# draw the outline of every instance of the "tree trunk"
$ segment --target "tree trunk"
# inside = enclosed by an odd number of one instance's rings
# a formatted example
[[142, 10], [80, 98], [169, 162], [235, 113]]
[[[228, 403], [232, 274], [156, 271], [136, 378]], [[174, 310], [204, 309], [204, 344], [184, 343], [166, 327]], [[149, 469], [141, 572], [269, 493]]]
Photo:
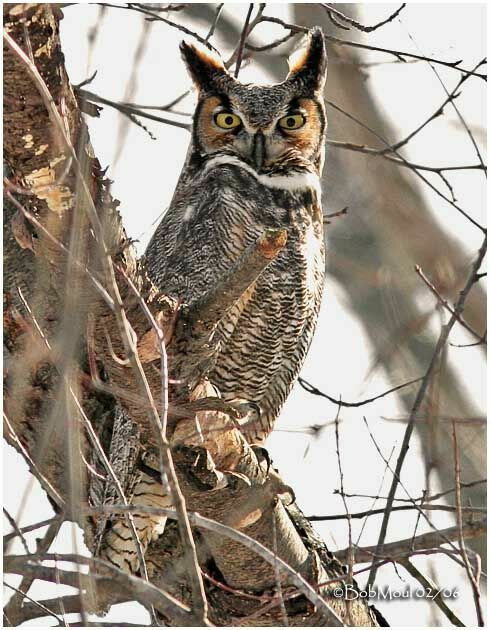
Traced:
[[[108, 420], [117, 400], [139, 425], [144, 450], [167, 457], [164, 469], [170, 481], [174, 464], [196, 538], [200, 565], [212, 578], [204, 582], [210, 623], [217, 625], [282, 625], [286, 613], [289, 625], [378, 625], [376, 613], [362, 598], [348, 604], [331, 590], [346, 581], [345, 570], [329, 553], [290, 498], [291, 493], [274, 471], [269, 471], [266, 457], [248, 447], [230, 418], [231, 409], [209, 397], [202, 359], [209, 349], [209, 333], [218, 322], [212, 319], [230, 305], [214, 293], [198, 305], [180, 305], [156, 292], [136, 263], [135, 255], [127, 239], [104, 176], [90, 146], [87, 130], [64, 68], [58, 29], [62, 14], [56, 5], [4, 5], [4, 103], [4, 137], [10, 196], [6, 210], [5, 343], [8, 353], [5, 406], [7, 420], [6, 439], [24, 455], [58, 513], [84, 527], [89, 540], [94, 518], [87, 506], [88, 463], [97, 444], [90, 432], [92, 426], [103, 448], [108, 451]], [[143, 593], [137, 600], [154, 607], [168, 625], [198, 625], [191, 570], [183, 558], [188, 550], [182, 544], [180, 521], [149, 547], [146, 560], [153, 565], [153, 590], [141, 580], [115, 572], [112, 581], [93, 564], [89, 579], [99, 585], [99, 601], [107, 607], [115, 602], [134, 599], [132, 592]], [[175, 400], [176, 391], [170, 388], [168, 435], [162, 435], [154, 401], [161, 400], [164, 380], [150, 342], [156, 335], [140, 303], [138, 292], [169, 337], [167, 348], [171, 376], [195, 383], [193, 398]], [[50, 568], [7, 555], [6, 569], [47, 579]], [[261, 246], [281, 248], [279, 234], [265, 234], [253, 253], [264, 268]], [[210, 433], [198, 441], [194, 427], [196, 414], [205, 414]], [[88, 588], [81, 582], [85, 612], [92, 612]], [[252, 283], [261, 268], [248, 268], [243, 262]], [[231, 300], [233, 286], [221, 293]], [[67, 572], [57, 575], [71, 583]], [[275, 567], [280, 560], [290, 566]], [[16, 620], [25, 618], [21, 608]]]

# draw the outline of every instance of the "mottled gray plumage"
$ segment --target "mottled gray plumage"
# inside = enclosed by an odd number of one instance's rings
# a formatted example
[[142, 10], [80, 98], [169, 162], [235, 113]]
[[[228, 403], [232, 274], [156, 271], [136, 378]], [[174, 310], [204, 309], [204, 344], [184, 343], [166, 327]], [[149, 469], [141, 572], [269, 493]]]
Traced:
[[[322, 295], [324, 275], [324, 248], [319, 176], [322, 168], [326, 122], [322, 95], [326, 71], [326, 58], [322, 32], [314, 28], [303, 54], [283, 83], [271, 86], [244, 85], [231, 76], [217, 57], [182, 43], [183, 56], [198, 91], [198, 97], [189, 152], [170, 207], [151, 240], [143, 262], [151, 278], [162, 292], [189, 302], [201, 296], [221, 279], [246, 249], [268, 228], [287, 228], [287, 245], [220, 323], [216, 332], [221, 347], [215, 363], [208, 377], [225, 399], [251, 401], [260, 407], [260, 418], [241, 427], [249, 443], [262, 442], [269, 434], [301, 368], [314, 332]], [[119, 460], [127, 447], [132, 420], [120, 414], [112, 436], [111, 457], [125, 475], [122, 483], [133, 487], [131, 500], [135, 503], [169, 505], [161, 484], [141, 473], [130, 475]], [[123, 569], [135, 571], [139, 565], [127, 523], [119, 518], [101, 536], [100, 555]], [[137, 522], [144, 552], [152, 538], [160, 534], [165, 521], [141, 516]], [[104, 502], [114, 502], [114, 491], [106, 491]]]
[[256, 442], [266, 438], [297, 376], [311, 340], [319, 309], [323, 282], [324, 257], [321, 220], [316, 193], [312, 191], [288, 192], [264, 186], [239, 166], [226, 164], [181, 180], [172, 206], [157, 230], [147, 252], [147, 265], [162, 291], [189, 301], [202, 294], [215, 283], [249, 245], [268, 227], [288, 227], [288, 239], [286, 247], [260, 277], [247, 301], [240, 301], [220, 324], [217, 333], [222, 346], [216, 365], [209, 377], [226, 399], [243, 398], [257, 403], [261, 411], [261, 425], [243, 429], [248, 441]]
[[[220, 324], [217, 334], [222, 346], [217, 362], [209, 377], [226, 399], [246, 399], [258, 404], [261, 411], [260, 422], [242, 428], [248, 441], [261, 442], [269, 434], [299, 372], [312, 338], [321, 301], [324, 275], [324, 250], [319, 175], [323, 159], [325, 120], [321, 94], [325, 76], [326, 63], [322, 33], [313, 31], [307, 53], [298, 71], [292, 71], [284, 83], [271, 86], [243, 85], [200, 52], [184, 44], [183, 54], [200, 93], [194, 121], [193, 138], [185, 165], [170, 207], [156, 231], [147, 249], [145, 263], [150, 276], [163, 292], [189, 302], [201, 295], [221, 278], [248, 246], [267, 228], [286, 228], [289, 234], [286, 247], [258, 279], [252, 291], [234, 307]], [[292, 108], [297, 109], [299, 99], [313, 99], [317, 107], [318, 133], [310, 133], [308, 152], [304, 148], [305, 142], [294, 147], [294, 135], [284, 148], [275, 123]], [[213, 97], [219, 98], [224, 108], [240, 116], [243, 124], [243, 139], [238, 133], [229, 143], [213, 147], [204, 123], [200, 123], [200, 114]], [[262, 133], [268, 134], [264, 144], [266, 157], [258, 167], [255, 158], [255, 138]], [[268, 147], [273, 155], [267, 160]]]

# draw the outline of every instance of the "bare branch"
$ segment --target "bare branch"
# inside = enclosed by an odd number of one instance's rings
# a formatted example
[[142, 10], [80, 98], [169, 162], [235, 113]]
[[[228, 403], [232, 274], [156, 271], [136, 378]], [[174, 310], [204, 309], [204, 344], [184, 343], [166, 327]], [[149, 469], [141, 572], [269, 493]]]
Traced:
[[459, 452], [457, 436], [456, 424], [453, 423], [452, 431], [453, 439], [455, 477], [455, 498], [457, 509], [457, 520], [458, 540], [461, 556], [463, 560], [466, 572], [471, 583], [478, 623], [480, 627], [485, 626], [481, 601], [481, 593], [479, 584], [469, 560], [465, 544], [464, 528], [463, 523], [461, 494], [460, 483], [460, 475], [461, 471], [460, 467]]
[[[348, 518], [358, 519], [386, 513], [385, 512], [385, 508], [381, 508], [377, 509], [371, 509], [346, 515], [342, 514], [320, 516], [314, 515], [307, 516], [308, 520], [314, 522], [321, 521], [342, 520]], [[415, 505], [405, 505], [392, 507], [391, 511], [394, 512], [398, 511], [421, 510], [435, 511], [456, 512], [457, 510], [457, 506], [451, 505], [435, 505], [431, 503], [423, 503], [417, 506]], [[466, 514], [477, 514], [486, 513], [487, 511], [485, 507], [475, 507], [474, 506], [461, 508], [462, 512]]]
[[[428, 503], [443, 497], [451, 493], [455, 492], [455, 488], [451, 488], [447, 490], [430, 496], [421, 495], [421, 497], [414, 499], [399, 498], [395, 497], [394, 501], [405, 502], [416, 502], [421, 501]], [[344, 496], [352, 498], [363, 498], [387, 500], [387, 497], [376, 495], [377, 496], [362, 494], [354, 494], [344, 493]], [[488, 483], [486, 479], [482, 479], [469, 482], [461, 482], [459, 486], [466, 488]], [[335, 490], [333, 494], [340, 494], [339, 490]]]
[[[9, 619], [14, 620], [20, 613], [24, 597], [29, 590], [35, 578], [28, 574], [20, 573], [23, 577], [15, 595], [9, 601], [4, 610]], [[42, 538], [38, 540], [36, 547], [36, 553], [32, 557], [37, 561], [41, 556], [47, 552], [57, 535], [62, 524], [61, 519], [50, 524], [47, 531]]]
[[[49, 615], [55, 618], [59, 623], [64, 625], [63, 620], [57, 614], [44, 604], [32, 598], [25, 592], [3, 581], [4, 586], [16, 592], [22, 599], [26, 599], [33, 604], [37, 613], [36, 617]], [[7, 615], [8, 619], [12, 622], [15, 618], [17, 626], [26, 621], [23, 614], [23, 609], [21, 609], [19, 614], [16, 619], [11, 610]], [[41, 614], [37, 612], [41, 610]]]
[[253, 3], [250, 3], [245, 20], [237, 50], [237, 55], [235, 69], [235, 77], [238, 77], [239, 72], [243, 56], [244, 46], [247, 37], [250, 31], [249, 25], [252, 11], [254, 6]]
[[[50, 518], [31, 525], [20, 528], [19, 531], [23, 534], [51, 525], [54, 522], [60, 519], [59, 515], [54, 517]], [[5, 549], [5, 545], [19, 534], [15, 531], [14, 532], [3, 535], [4, 545], [4, 551]]]
[[[26, 540], [21, 530], [14, 519], [4, 506], [3, 512], [9, 523], [14, 530], [13, 537], [20, 537], [22, 545], [27, 554], [31, 554]], [[4, 540], [5, 542], [5, 537]]]
[[[374, 149], [364, 147], [350, 143], [335, 143], [335, 141], [329, 141], [330, 144], [335, 144], [338, 148], [354, 150], [381, 156], [391, 161], [397, 162], [400, 165], [404, 165], [412, 170], [416, 176], [420, 179], [432, 190], [451, 205], [471, 223], [486, 235], [486, 229], [474, 219], [452, 199], [447, 197], [425, 177], [420, 172], [419, 165], [411, 164], [397, 151], [394, 151], [397, 158], [381, 153]], [[391, 149], [392, 145], [382, 136], [355, 116], [346, 111], [341, 107], [326, 98], [326, 103], [335, 109], [370, 133], [380, 141], [387, 149]], [[441, 169], [427, 167], [427, 170], [435, 170], [441, 178]], [[447, 186], [448, 181], [444, 178], [443, 180]], [[451, 167], [446, 167], [444, 170]]]
[[[293, 584], [318, 608], [330, 625], [337, 627], [343, 625], [341, 620], [320, 595], [293, 569], [289, 565], [260, 543], [241, 532], [233, 528], [208, 518], [203, 517], [196, 513], [188, 513], [188, 517], [193, 526], [208, 530], [236, 541], [256, 553], [272, 566], [277, 562], [280, 567], [287, 575]], [[128, 511], [167, 516], [172, 519], [176, 519], [177, 515], [175, 510], [168, 508], [153, 508], [145, 506], [133, 506], [127, 507], [120, 505], [112, 505], [85, 509], [87, 514], [102, 513], [124, 513]]]
[[392, 21], [397, 17], [406, 5], [406, 3], [401, 4], [399, 8], [385, 19], [374, 25], [370, 26], [366, 26], [351, 18], [329, 4], [320, 4], [327, 12], [327, 13], [334, 24], [343, 28], [347, 28], [339, 24], [332, 19], [333, 15], [341, 21], [355, 28], [360, 31], [368, 33], [374, 31]]
[[[399, 482], [401, 473], [415, 424], [415, 420], [425, 396], [439, 356], [447, 341], [452, 328], [456, 321], [456, 317], [463, 312], [467, 296], [476, 280], [476, 275], [479, 271], [481, 264], [486, 253], [487, 241], [486, 235], [465, 285], [461, 292], [453, 314], [447, 324], [443, 327], [432, 356], [432, 358], [413, 405], [401, 447], [387, 501], [386, 510], [384, 515], [377, 546], [376, 556], [382, 555], [389, 520], [395, 495]], [[373, 585], [377, 570], [374, 566], [370, 572], [368, 583]]]
[[53, 501], [60, 511], [63, 511], [65, 507], [65, 502], [58, 492], [40, 470], [23, 445], [8, 418], [4, 412], [4, 421], [11, 441], [14, 442], [26, 461], [32, 473], [36, 478], [45, 492]]
[[130, 117], [133, 122], [137, 122], [136, 116], [150, 120], [166, 124], [184, 129], [189, 132], [191, 126], [190, 124], [152, 114], [142, 110], [141, 108], [130, 103], [119, 103], [103, 97], [84, 89], [77, 89], [76, 92], [79, 97], [85, 101], [103, 104], [111, 107]]
[[[362, 563], [375, 561], [381, 559], [389, 559], [397, 561], [410, 556], [417, 552], [423, 553], [425, 550], [442, 549], [441, 545], [448, 543], [445, 541], [457, 541], [459, 536], [459, 531], [458, 527], [450, 527], [441, 530], [427, 533], [390, 543], [385, 544], [382, 555], [377, 554], [377, 546], [363, 547], [356, 548], [356, 563]], [[478, 537], [485, 534], [487, 525], [486, 519], [480, 520], [471, 520], [463, 524], [463, 534], [466, 539]], [[334, 552], [337, 558], [345, 562], [348, 552], [348, 548]]]
[[[38, 579], [55, 583], [58, 578], [60, 583], [77, 588], [82, 587], [86, 592], [91, 592], [91, 581], [95, 580], [97, 584], [102, 586], [97, 590], [103, 593], [106, 589], [119, 601], [120, 595], [114, 588], [115, 580], [127, 597], [132, 600], [136, 599], [148, 608], [153, 607], [164, 615], [168, 615], [177, 620], [183, 626], [190, 626], [195, 625], [195, 618], [190, 609], [179, 602], [168, 593], [137, 577], [128, 575], [107, 562], [74, 554], [43, 554], [42, 559], [47, 560], [60, 561], [64, 560], [90, 566], [92, 570], [89, 574], [58, 569], [37, 564], [38, 556], [8, 556], [4, 558], [4, 569], [6, 573], [25, 575], [27, 579]], [[98, 567], [109, 573], [110, 577], [96, 573]]]
[[308, 392], [314, 395], [322, 397], [339, 406], [340, 407], [360, 407], [373, 402], [399, 390], [421, 381], [423, 377], [420, 377], [394, 387], [374, 397], [358, 402], [346, 402], [342, 400], [338, 400], [322, 392], [303, 378], [299, 376], [298, 380], [299, 384]]
[[454, 316], [459, 323], [469, 332], [478, 339], [478, 343], [484, 343], [486, 346], [486, 340], [482, 337], [470, 326], [464, 320], [461, 315], [457, 314], [444, 297], [442, 297], [436, 288], [433, 284], [427, 277], [424, 273], [419, 265], [415, 265], [415, 271], [417, 274], [436, 297], [441, 305], [453, 316]]
[[[403, 62], [407, 59], [413, 59], [427, 61], [453, 69], [467, 75], [474, 76], [486, 81], [488, 75], [465, 69], [460, 66], [461, 60], [450, 62], [437, 59], [421, 55], [383, 48], [351, 41], [343, 40], [333, 36], [326, 34], [324, 36], [326, 40], [339, 45], [385, 53], [394, 56], [398, 60]], [[308, 33], [308, 28], [296, 24], [288, 23], [279, 18], [270, 16], [263, 16], [262, 21], [278, 24], [293, 33]]]
[[439, 608], [453, 625], [460, 627], [464, 627], [465, 625], [447, 605], [441, 594], [441, 589], [432, 582], [426, 577], [411, 563], [409, 559], [405, 559], [401, 564], [407, 571], [413, 577], [418, 580], [424, 589], [430, 589], [427, 591], [436, 594], [432, 600]]

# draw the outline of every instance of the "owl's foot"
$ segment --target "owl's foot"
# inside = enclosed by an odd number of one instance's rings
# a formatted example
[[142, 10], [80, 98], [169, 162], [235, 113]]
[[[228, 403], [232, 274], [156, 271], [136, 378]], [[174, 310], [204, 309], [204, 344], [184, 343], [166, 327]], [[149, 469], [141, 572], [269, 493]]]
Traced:
[[235, 398], [226, 402], [236, 410], [238, 417], [234, 420], [237, 424], [237, 428], [241, 429], [246, 427], [247, 429], [254, 427], [260, 427], [261, 409], [259, 405], [256, 402], [240, 398]]
[[266, 475], [269, 475], [270, 470], [272, 465], [272, 461], [268, 452], [262, 445], [258, 444], [250, 444], [251, 449], [253, 450], [256, 457], [259, 463], [265, 462], [266, 466]]
[[260, 465], [265, 462], [267, 467], [266, 472], [267, 477], [271, 480], [275, 489], [277, 495], [285, 505], [290, 505], [296, 501], [294, 490], [289, 485], [284, 483], [284, 482], [276, 471], [272, 466], [272, 461], [268, 452], [261, 444], [251, 444], [250, 447], [254, 452]]
[[269, 474], [269, 478], [273, 485], [277, 496], [281, 499], [282, 503], [286, 506], [290, 505], [296, 501], [294, 490], [289, 485], [285, 483], [279, 475], [274, 468], [271, 468]]

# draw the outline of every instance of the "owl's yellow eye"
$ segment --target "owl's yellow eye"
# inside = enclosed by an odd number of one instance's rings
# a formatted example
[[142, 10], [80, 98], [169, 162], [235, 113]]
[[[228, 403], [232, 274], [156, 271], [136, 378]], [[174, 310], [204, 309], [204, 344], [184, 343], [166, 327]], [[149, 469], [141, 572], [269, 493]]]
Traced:
[[284, 129], [290, 130], [294, 130], [298, 129], [304, 125], [306, 121], [305, 117], [301, 114], [295, 114], [293, 115], [289, 115], [285, 116], [279, 120], [279, 126]]
[[241, 121], [240, 117], [232, 113], [228, 112], [222, 112], [215, 115], [215, 122], [220, 128], [225, 129], [232, 129], [236, 128], [241, 125]]

